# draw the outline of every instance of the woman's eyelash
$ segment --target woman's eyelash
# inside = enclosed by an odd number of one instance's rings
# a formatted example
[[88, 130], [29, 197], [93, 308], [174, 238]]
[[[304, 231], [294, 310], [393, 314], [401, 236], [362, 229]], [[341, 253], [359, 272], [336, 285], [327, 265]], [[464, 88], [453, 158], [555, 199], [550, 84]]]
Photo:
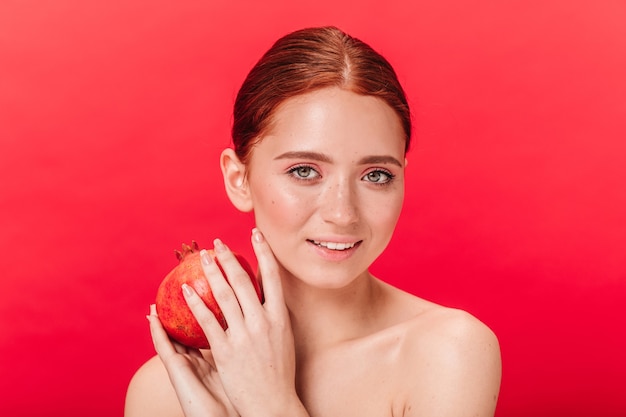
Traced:
[[[393, 181], [396, 175], [387, 170], [378, 168], [370, 171], [364, 175], [364, 179], [376, 185], [380, 185], [380, 186], [388, 184]], [[382, 180], [380, 179], [382, 175]]]
[[299, 180], [309, 180], [320, 177], [319, 172], [313, 167], [309, 165], [305, 164], [301, 164], [292, 167], [288, 169], [287, 173], [293, 177]]

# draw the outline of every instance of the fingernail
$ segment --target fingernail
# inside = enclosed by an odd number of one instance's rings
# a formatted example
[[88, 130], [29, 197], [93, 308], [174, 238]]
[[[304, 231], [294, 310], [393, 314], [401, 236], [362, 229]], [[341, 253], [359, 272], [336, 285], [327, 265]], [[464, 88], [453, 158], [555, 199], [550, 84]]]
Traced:
[[216, 252], [221, 253], [219, 252], [224, 252], [226, 249], [225, 245], [223, 243], [220, 239], [215, 239], [214, 242], [214, 248]]
[[157, 315], [156, 309], [156, 305], [155, 304], [151, 304], [150, 307], [150, 315]]
[[212, 259], [211, 257], [205, 249], [202, 249], [200, 253], [200, 257], [201, 261], [204, 266], [209, 266], [212, 261]]
[[192, 295], [192, 291], [190, 287], [185, 283], [182, 284], [182, 289], [184, 294], [186, 297], [190, 297]]
[[261, 233], [257, 228], [253, 228], [252, 231], [252, 236], [255, 242], [260, 243], [263, 241], [263, 237]]

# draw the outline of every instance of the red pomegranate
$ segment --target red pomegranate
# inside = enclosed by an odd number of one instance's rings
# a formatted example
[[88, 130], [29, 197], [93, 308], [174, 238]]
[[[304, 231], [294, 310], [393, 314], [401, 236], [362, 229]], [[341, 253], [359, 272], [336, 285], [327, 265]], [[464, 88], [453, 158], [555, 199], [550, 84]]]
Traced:
[[[176, 255], [180, 262], [173, 270], [168, 273], [161, 283], [157, 291], [156, 302], [157, 313], [167, 333], [175, 340], [186, 346], [204, 349], [209, 348], [209, 343], [203, 331], [187, 305], [182, 292], [181, 285], [185, 283], [194, 289], [214, 314], [224, 329], [228, 327], [221, 310], [214, 298], [201, 266], [199, 245], [193, 240], [191, 245], [182, 244], [182, 251], [175, 251]], [[261, 301], [263, 300], [261, 288], [249, 263], [240, 255], [235, 253], [237, 259], [248, 274]], [[209, 254], [217, 261], [213, 250], [208, 250]]]

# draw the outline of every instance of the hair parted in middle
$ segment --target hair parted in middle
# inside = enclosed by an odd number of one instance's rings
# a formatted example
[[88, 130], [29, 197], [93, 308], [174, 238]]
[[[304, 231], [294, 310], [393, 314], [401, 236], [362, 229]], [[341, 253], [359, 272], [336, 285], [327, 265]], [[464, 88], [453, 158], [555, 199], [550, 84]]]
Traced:
[[248, 74], [237, 95], [234, 107], [232, 135], [235, 151], [242, 162], [246, 163], [252, 147], [269, 128], [274, 113], [279, 105], [287, 99], [328, 87], [337, 87], [363, 95], [378, 97], [388, 104], [398, 115], [406, 137], [405, 152], [409, 149], [412, 128], [410, 111], [404, 91], [393, 68], [385, 58], [365, 43], [347, 34], [334, 26], [302, 29], [291, 33], [281, 38], [265, 53]]

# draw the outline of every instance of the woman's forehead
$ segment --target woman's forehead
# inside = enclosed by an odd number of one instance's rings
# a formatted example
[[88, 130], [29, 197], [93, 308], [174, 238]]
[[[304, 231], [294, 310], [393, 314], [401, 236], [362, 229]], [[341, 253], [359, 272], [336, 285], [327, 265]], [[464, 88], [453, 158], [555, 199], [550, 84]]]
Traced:
[[397, 147], [404, 154], [405, 136], [398, 114], [386, 103], [377, 97], [361, 95], [350, 91], [337, 88], [328, 88], [288, 99], [277, 108], [272, 118], [272, 122], [263, 137], [262, 142], [271, 141], [275, 147], [307, 148], [352, 146], [358, 148], [365, 146], [386, 149]]

